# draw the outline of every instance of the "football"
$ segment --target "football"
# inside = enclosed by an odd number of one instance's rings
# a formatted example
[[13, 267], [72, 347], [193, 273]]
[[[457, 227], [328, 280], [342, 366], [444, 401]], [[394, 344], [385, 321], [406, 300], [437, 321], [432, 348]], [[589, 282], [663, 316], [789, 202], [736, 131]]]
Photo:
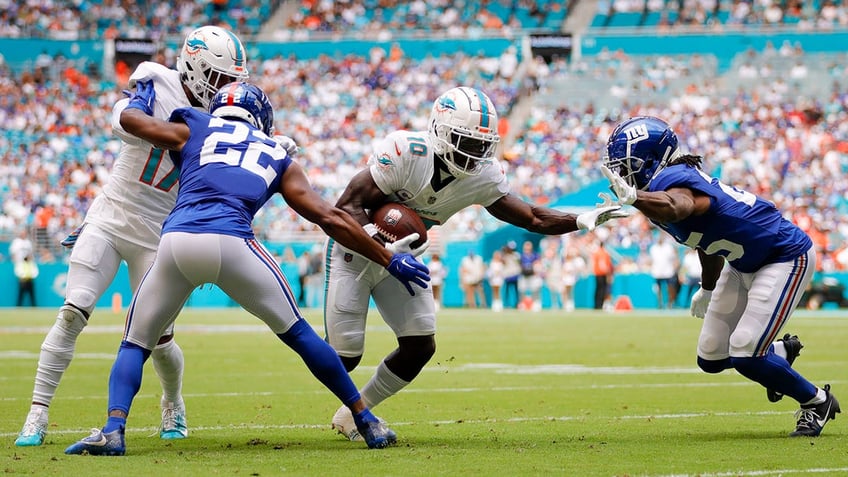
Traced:
[[413, 233], [419, 233], [419, 239], [411, 244], [412, 249], [417, 248], [424, 244], [427, 239], [427, 230], [423, 221], [417, 213], [411, 209], [399, 203], [386, 203], [371, 211], [370, 220], [376, 227], [381, 238], [387, 242], [394, 242], [397, 240]]

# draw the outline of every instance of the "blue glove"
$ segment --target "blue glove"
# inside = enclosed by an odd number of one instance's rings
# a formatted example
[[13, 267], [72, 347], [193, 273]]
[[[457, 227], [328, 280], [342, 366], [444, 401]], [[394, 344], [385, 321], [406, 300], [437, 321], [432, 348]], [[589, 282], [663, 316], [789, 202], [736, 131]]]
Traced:
[[422, 288], [427, 288], [426, 282], [430, 281], [429, 270], [425, 265], [419, 262], [409, 253], [397, 253], [393, 255], [389, 264], [386, 268], [389, 272], [392, 275], [405, 285], [410, 295], [414, 296], [415, 294], [410, 282], [414, 283]]
[[155, 92], [153, 82], [152, 80], [145, 81], [136, 81], [136, 91], [131, 93], [128, 89], [122, 92], [129, 97], [129, 103], [126, 107], [126, 109], [139, 109], [149, 116], [153, 116], [153, 107], [155, 100]]

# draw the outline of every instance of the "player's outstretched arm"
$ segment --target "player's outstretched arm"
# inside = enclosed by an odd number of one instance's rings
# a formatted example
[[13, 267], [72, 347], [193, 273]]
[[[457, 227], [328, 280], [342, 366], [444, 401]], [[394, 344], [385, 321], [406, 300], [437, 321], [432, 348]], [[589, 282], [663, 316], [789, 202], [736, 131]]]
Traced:
[[496, 218], [507, 223], [521, 227], [532, 232], [549, 235], [558, 235], [578, 231], [577, 215], [558, 211], [554, 209], [534, 205], [524, 201], [510, 193], [502, 197], [487, 207], [487, 211]]

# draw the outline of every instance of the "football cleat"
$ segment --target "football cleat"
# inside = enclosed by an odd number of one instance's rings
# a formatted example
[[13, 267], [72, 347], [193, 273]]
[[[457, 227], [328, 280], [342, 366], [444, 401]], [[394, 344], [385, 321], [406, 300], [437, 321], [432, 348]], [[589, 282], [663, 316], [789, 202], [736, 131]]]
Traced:
[[122, 427], [109, 433], [104, 433], [99, 429], [92, 429], [91, 435], [66, 448], [65, 454], [76, 455], [90, 455], [123, 456], [125, 453], [125, 447], [124, 428]]
[[793, 437], [814, 437], [819, 436], [825, 424], [830, 420], [836, 418], [836, 414], [841, 412], [840, 406], [837, 400], [830, 392], [830, 385], [828, 384], [823, 387], [826, 394], [826, 398], [824, 402], [818, 404], [808, 405], [802, 405], [795, 415], [798, 419], [796, 429], [789, 435]]
[[160, 438], [168, 440], [183, 439], [188, 437], [188, 432], [184, 406], [177, 406], [172, 402], [162, 402], [162, 420], [160, 425], [159, 434]]
[[[797, 335], [791, 335], [787, 333], [783, 336], [784, 337], [776, 341], [782, 341], [786, 350], [787, 355], [786, 359], [790, 366], [792, 366], [796, 358], [798, 357], [803, 346]], [[783, 398], [783, 394], [767, 387], [767, 397], [770, 402], [778, 402]]]
[[367, 444], [369, 449], [380, 449], [388, 447], [395, 444], [397, 440], [397, 436], [395, 432], [386, 426], [382, 420], [378, 420], [365, 422], [358, 429], [360, 434]]
[[15, 442], [16, 446], [20, 447], [39, 446], [43, 444], [47, 432], [48, 418], [48, 413], [46, 408], [38, 408], [38, 409], [30, 411], [24, 425]]
[[351, 410], [346, 406], [342, 405], [337, 411], [332, 418], [332, 429], [337, 430], [339, 434], [341, 434], [351, 441], [363, 441], [363, 438], [356, 426]]

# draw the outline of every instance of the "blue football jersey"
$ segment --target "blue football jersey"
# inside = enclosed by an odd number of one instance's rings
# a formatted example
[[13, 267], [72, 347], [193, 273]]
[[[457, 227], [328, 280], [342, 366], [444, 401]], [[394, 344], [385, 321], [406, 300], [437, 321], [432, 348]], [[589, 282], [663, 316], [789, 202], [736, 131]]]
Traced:
[[214, 233], [249, 238], [255, 237], [251, 224], [256, 213], [279, 188], [282, 175], [291, 162], [284, 149], [261, 131], [244, 122], [227, 120], [189, 108], [179, 108], [172, 113], [171, 122], [185, 122], [192, 132], [182, 151], [171, 153], [171, 158], [180, 170], [180, 187], [175, 207], [164, 222], [163, 233], [176, 231], [198, 233]]
[[695, 167], [684, 164], [678, 164], [666, 168], [658, 173], [648, 186], [650, 191], [665, 191], [672, 188], [688, 188], [711, 197], [711, 205], [705, 215], [691, 216], [677, 223], [655, 224], [672, 235], [677, 242], [693, 248], [699, 248], [709, 255], [721, 255], [736, 269], [744, 273], [755, 272], [765, 265], [793, 260], [812, 246], [812, 240], [798, 227], [783, 217], [774, 204], [753, 194], [724, 184]]

